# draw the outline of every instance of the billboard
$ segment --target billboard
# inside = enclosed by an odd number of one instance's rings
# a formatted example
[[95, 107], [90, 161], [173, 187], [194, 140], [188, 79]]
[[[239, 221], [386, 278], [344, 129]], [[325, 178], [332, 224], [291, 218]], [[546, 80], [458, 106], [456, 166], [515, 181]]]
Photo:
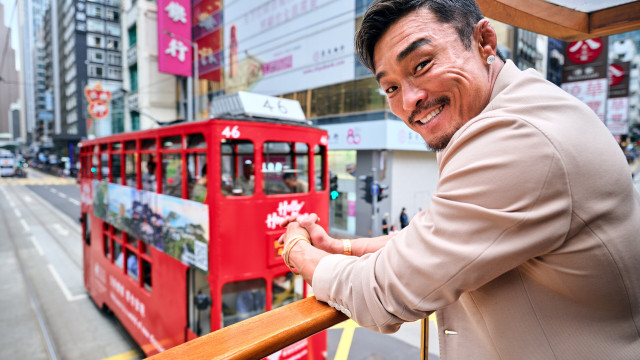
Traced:
[[187, 77], [192, 76], [193, 60], [193, 48], [191, 42], [191, 2], [188, 0], [157, 0], [158, 9], [157, 13], [158, 21], [158, 71]]
[[192, 28], [193, 38], [196, 42], [198, 46], [198, 78], [217, 82], [221, 81], [222, 59], [222, 37], [221, 33], [222, 25], [222, 14], [220, 0], [195, 0], [193, 3], [193, 11]]
[[225, 82], [228, 93], [246, 90], [269, 95], [283, 94], [353, 80], [355, 59], [353, 45], [355, 29], [355, 2], [340, 0], [236, 0], [225, 5], [223, 10]]

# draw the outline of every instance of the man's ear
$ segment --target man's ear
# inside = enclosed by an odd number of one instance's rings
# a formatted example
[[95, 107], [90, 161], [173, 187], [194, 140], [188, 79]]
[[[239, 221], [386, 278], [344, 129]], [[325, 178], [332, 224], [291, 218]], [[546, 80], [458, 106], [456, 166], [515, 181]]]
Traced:
[[486, 19], [481, 19], [476, 25], [474, 32], [474, 38], [477, 39], [481, 51], [481, 55], [484, 59], [490, 55], [496, 55], [497, 51], [497, 35], [495, 31], [490, 22]]

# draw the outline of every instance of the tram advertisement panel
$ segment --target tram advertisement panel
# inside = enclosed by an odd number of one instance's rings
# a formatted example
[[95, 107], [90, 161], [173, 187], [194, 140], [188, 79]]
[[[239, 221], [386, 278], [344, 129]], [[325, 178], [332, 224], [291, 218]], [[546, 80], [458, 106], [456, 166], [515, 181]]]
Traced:
[[188, 265], [196, 267], [206, 272], [208, 271], [209, 211], [208, 206], [198, 202], [115, 184], [93, 180], [94, 193], [93, 202], [94, 215], [111, 224], [118, 229], [142, 240], [146, 243]]

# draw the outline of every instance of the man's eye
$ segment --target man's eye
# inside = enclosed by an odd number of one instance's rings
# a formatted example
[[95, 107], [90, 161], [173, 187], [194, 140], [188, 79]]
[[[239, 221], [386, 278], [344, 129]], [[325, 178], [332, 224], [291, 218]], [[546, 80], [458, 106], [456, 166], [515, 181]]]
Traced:
[[415, 72], [419, 72], [420, 71], [430, 63], [430, 60], [426, 60], [428, 61], [424, 61], [418, 64], [415, 69]]
[[390, 94], [396, 90], [397, 88], [397, 86], [392, 86], [388, 88], [385, 91], [386, 94]]

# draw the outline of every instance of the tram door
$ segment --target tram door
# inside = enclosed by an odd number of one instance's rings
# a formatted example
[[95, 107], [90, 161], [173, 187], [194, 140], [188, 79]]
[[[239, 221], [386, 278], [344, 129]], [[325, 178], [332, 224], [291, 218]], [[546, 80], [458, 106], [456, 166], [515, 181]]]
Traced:
[[192, 332], [198, 336], [201, 336], [211, 332], [211, 308], [212, 302], [209, 285], [206, 275], [203, 271], [193, 267], [189, 267], [188, 272], [188, 287], [187, 291], [188, 297], [187, 301], [188, 307], [188, 317], [189, 327]]

